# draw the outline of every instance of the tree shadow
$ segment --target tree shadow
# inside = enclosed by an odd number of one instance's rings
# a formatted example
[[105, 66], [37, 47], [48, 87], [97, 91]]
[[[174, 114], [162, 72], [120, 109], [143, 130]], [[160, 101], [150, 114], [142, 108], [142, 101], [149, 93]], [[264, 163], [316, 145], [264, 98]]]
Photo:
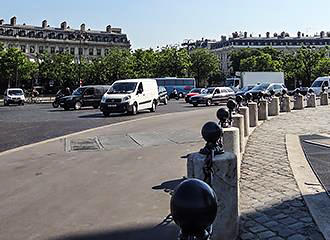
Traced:
[[117, 230], [109, 231], [104, 231], [87, 233], [67, 235], [57, 237], [53, 238], [50, 238], [50, 240], [166, 240], [177, 239], [178, 234], [179, 230], [178, 227], [173, 224], [164, 225], [160, 224], [156, 226], [151, 226], [149, 225], [144, 227], [138, 228], [129, 228]]

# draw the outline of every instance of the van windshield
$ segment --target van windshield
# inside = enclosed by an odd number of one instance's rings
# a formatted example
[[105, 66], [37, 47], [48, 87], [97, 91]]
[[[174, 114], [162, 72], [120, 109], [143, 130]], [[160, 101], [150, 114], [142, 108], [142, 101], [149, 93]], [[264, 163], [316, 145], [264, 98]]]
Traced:
[[110, 89], [109, 89], [107, 93], [110, 94], [130, 93], [134, 92], [136, 88], [137, 84], [136, 82], [117, 82], [119, 83], [114, 83]]
[[22, 90], [9, 90], [8, 93], [8, 95], [14, 95], [19, 96], [23, 95], [23, 94]]
[[311, 87], [321, 87], [323, 82], [324, 81], [314, 81], [314, 82]]

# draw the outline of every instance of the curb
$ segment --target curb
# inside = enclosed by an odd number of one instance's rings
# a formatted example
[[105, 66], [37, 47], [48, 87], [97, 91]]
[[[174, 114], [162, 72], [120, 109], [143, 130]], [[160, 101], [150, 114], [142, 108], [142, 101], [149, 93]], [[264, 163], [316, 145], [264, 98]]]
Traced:
[[323, 235], [326, 240], [330, 240], [330, 200], [327, 194], [323, 188], [311, 167], [308, 162], [301, 147], [299, 137], [295, 135], [288, 134], [286, 137], [286, 145], [288, 157], [293, 174], [302, 195], [311, 214], [313, 218]]

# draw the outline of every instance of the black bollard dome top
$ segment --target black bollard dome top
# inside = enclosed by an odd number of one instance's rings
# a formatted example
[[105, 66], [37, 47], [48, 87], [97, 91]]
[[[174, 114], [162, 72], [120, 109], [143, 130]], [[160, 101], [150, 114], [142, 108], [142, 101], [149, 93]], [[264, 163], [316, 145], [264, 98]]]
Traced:
[[237, 103], [239, 104], [243, 101], [243, 97], [241, 95], [237, 95], [239, 96], [235, 96], [237, 97], [235, 98]]
[[270, 96], [274, 96], [275, 95], [275, 91], [272, 89], [270, 91], [269, 90]]
[[229, 109], [230, 110], [232, 111], [236, 108], [237, 104], [234, 100], [230, 99], [229, 101], [228, 99], [227, 106]]
[[229, 113], [227, 109], [223, 107], [221, 108], [219, 108], [216, 114], [218, 119], [221, 121], [219, 122], [223, 122], [227, 120], [228, 118], [229, 120]]
[[314, 91], [312, 88], [309, 88], [308, 90], [308, 94], [309, 92], [310, 94], [315, 92]]
[[252, 98], [252, 94], [249, 92], [245, 94], [245, 97], [249, 102]]
[[283, 89], [282, 92], [283, 95], [286, 95], [287, 94], [287, 90]]
[[203, 125], [201, 132], [202, 136], [206, 142], [216, 143], [221, 137], [223, 135], [223, 131], [222, 129], [217, 123], [210, 121]]
[[212, 188], [209, 185], [202, 181], [197, 179], [188, 179], [178, 185], [174, 192], [171, 199], [170, 206], [171, 214], [176, 224], [181, 228], [183, 232], [190, 235], [194, 235], [198, 234], [202, 232], [212, 224], [215, 219], [217, 212], [217, 200], [216, 195]]

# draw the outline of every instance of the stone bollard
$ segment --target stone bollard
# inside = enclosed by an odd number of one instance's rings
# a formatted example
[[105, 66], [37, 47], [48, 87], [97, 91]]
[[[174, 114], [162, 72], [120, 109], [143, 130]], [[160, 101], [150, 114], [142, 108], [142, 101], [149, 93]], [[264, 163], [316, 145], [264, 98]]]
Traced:
[[241, 113], [244, 117], [244, 136], [247, 137], [249, 136], [250, 127], [249, 112], [249, 108], [247, 107], [240, 107], [239, 109], [240, 115]]
[[323, 105], [321, 106], [325, 105], [329, 105], [328, 94], [327, 92], [323, 92], [325, 93], [321, 93], [320, 98], [320, 105]]
[[[234, 153], [226, 152], [219, 155], [215, 155], [213, 163], [214, 175], [212, 186], [217, 196], [218, 202], [218, 209], [217, 216], [213, 224], [213, 231], [212, 240], [234, 240], [238, 237], [239, 223], [239, 189], [237, 173], [237, 159]], [[188, 178], [196, 178], [204, 180], [204, 173], [203, 169], [206, 156], [199, 153], [193, 153], [189, 155], [187, 163], [187, 174]]]
[[237, 157], [237, 174], [239, 179], [240, 177], [240, 171], [241, 161], [240, 142], [239, 129], [235, 127], [231, 127], [229, 128], [223, 128], [224, 133], [223, 138], [223, 148], [225, 152], [230, 152], [234, 153]]
[[307, 99], [307, 107], [315, 108], [316, 106], [316, 95], [313, 93], [309, 95]]
[[284, 96], [282, 97], [281, 108], [281, 112], [291, 112], [290, 103], [290, 97], [288, 96]]
[[258, 124], [258, 108], [257, 103], [253, 102], [249, 102], [249, 113], [250, 127], [256, 127]]
[[302, 95], [300, 94], [298, 94], [295, 98], [294, 105], [294, 109], [296, 110], [300, 110], [304, 109], [304, 99]]
[[238, 114], [234, 114], [233, 117], [232, 127], [235, 127], [239, 129], [239, 134], [240, 148], [240, 152], [243, 153], [245, 148], [245, 144], [244, 129], [244, 119], [243, 115]]
[[269, 110], [268, 112], [269, 116], [275, 116], [279, 115], [280, 111], [280, 105], [279, 98], [277, 97], [273, 97], [271, 103], [269, 105]]
[[268, 101], [264, 100], [260, 100], [259, 104], [258, 113], [258, 120], [268, 120]]

